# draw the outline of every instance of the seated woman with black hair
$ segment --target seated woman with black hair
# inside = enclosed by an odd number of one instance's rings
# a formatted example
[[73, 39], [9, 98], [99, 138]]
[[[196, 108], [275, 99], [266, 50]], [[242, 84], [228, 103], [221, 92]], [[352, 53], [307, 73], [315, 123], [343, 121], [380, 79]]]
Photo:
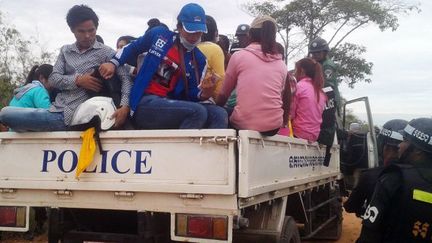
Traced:
[[14, 95], [12, 99], [9, 104], [9, 106], [17, 107], [30, 108], [43, 108], [48, 109], [51, 105], [50, 96], [48, 91], [52, 89], [48, 82], [48, 78], [53, 70], [53, 66], [49, 64], [42, 64], [33, 66], [26, 79], [25, 85], [14, 90]]
[[223, 83], [223, 87], [216, 101], [218, 105], [224, 106], [234, 89], [237, 91], [237, 102], [230, 117], [230, 125], [237, 129], [243, 129], [259, 131], [263, 135], [271, 136], [277, 134], [283, 123], [284, 106], [282, 97], [286, 81], [287, 72], [287, 68], [277, 48], [276, 41], [276, 32], [277, 28], [275, 20], [269, 16], [258, 17], [252, 22], [249, 34], [252, 42], [247, 47], [233, 54], [228, 65]]

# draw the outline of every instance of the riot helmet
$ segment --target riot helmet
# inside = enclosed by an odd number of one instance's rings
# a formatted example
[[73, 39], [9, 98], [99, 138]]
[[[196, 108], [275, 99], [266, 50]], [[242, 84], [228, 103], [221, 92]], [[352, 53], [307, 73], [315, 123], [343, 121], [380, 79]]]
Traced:
[[250, 27], [249, 25], [245, 24], [240, 24], [237, 28], [235, 34], [236, 36], [241, 35], [247, 35], [249, 31]]
[[406, 126], [409, 123], [405, 120], [399, 119], [394, 119], [385, 123], [382, 128], [378, 135], [378, 139], [382, 141], [383, 145], [387, 144], [388, 145], [394, 146], [398, 146], [399, 143], [403, 141], [403, 130]]
[[235, 35], [236, 37], [234, 40], [234, 41], [231, 46], [230, 51], [231, 54], [244, 48], [248, 45], [250, 44], [250, 39], [249, 34], [250, 26], [247, 24], [241, 24], [237, 27]]
[[418, 118], [410, 121], [404, 129], [403, 135], [405, 139], [418, 149], [423, 151], [429, 154], [432, 154], [432, 118]]
[[324, 51], [328, 52], [330, 50], [327, 41], [320, 37], [316, 37], [309, 45], [309, 47], [308, 49], [309, 53], [312, 53]]
[[409, 123], [405, 120], [399, 119], [394, 119], [385, 123], [377, 136], [378, 154], [381, 160], [383, 158], [384, 148], [385, 145], [389, 146], [396, 147], [403, 141], [403, 130], [406, 126]]

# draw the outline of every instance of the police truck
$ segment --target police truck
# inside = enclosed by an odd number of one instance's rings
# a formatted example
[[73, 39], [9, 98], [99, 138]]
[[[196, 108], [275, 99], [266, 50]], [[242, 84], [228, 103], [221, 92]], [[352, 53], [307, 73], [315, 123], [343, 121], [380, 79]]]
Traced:
[[25, 231], [29, 229], [31, 207], [48, 208], [48, 242], [171, 242], [207, 242], [211, 243], [230, 242], [298, 242], [302, 239], [338, 239], [341, 233], [342, 213], [339, 187], [343, 176], [340, 170], [340, 146], [335, 142], [331, 149], [331, 159], [328, 166], [323, 166], [326, 146], [301, 139], [278, 135], [267, 138], [256, 131], [224, 129], [200, 130], [122, 130], [101, 132], [99, 136], [103, 149], [95, 154], [92, 162], [81, 175], [76, 176], [82, 142], [80, 137], [81, 133], [76, 131], [31, 133], [0, 132], [0, 231]]

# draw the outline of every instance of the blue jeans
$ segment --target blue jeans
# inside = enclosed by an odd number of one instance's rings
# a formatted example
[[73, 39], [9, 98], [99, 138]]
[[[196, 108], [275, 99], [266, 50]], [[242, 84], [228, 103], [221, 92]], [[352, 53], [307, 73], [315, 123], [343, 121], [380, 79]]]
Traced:
[[201, 103], [200, 104], [206, 108], [208, 117], [206, 122], [204, 128], [215, 129], [226, 129], [228, 126], [228, 115], [225, 109], [224, 108], [213, 104]]
[[67, 129], [64, 123], [64, 117], [62, 112], [51, 112], [46, 109], [36, 108], [30, 108], [12, 107], [8, 106], [3, 108], [0, 112], [0, 122], [6, 125], [16, 132], [21, 132], [32, 131], [36, 132], [51, 131], [63, 131]]
[[201, 104], [201, 103], [163, 98], [155, 95], [144, 95], [141, 99], [138, 105], [133, 118], [136, 126], [140, 129], [181, 129], [222, 128], [227, 128], [228, 118], [224, 109], [215, 105], [209, 104]]

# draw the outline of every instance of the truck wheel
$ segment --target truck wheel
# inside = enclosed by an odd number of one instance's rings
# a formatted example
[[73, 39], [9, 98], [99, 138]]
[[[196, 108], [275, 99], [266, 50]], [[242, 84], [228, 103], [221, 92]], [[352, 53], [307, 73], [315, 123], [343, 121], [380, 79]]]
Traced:
[[294, 219], [290, 216], [285, 216], [283, 225], [279, 241], [277, 242], [280, 243], [299, 243], [301, 242], [299, 232], [296, 224]]

